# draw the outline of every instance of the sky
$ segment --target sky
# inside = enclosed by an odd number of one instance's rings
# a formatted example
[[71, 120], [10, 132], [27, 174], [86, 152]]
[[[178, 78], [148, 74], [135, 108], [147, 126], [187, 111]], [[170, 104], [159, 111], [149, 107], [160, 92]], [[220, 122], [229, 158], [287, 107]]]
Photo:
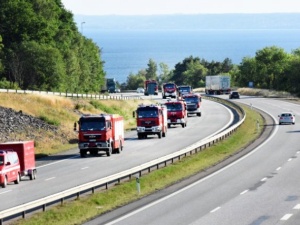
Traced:
[[152, 15], [175, 14], [200, 14], [243, 13], [300, 13], [300, 0], [61, 0], [66, 9], [77, 15]]

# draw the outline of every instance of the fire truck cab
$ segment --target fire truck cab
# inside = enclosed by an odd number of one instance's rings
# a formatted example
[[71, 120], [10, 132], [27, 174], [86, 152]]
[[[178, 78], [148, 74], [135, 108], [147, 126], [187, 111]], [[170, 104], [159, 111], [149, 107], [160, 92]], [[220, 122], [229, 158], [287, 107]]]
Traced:
[[168, 100], [165, 104], [167, 108], [168, 122], [168, 126], [170, 129], [171, 125], [175, 125], [180, 124], [183, 128], [186, 127], [187, 123], [187, 106], [185, 102], [181, 100], [179, 100], [171, 101], [169, 98]]
[[178, 94], [177, 93], [177, 87], [175, 83], [164, 83], [162, 86], [162, 98], [165, 99], [168, 97], [173, 98], [177, 98]]
[[150, 104], [152, 105], [143, 105], [143, 104], [138, 106], [137, 110], [133, 114], [135, 118], [136, 116], [137, 126], [137, 131], [138, 139], [147, 138], [148, 135], [158, 135], [158, 138], [165, 137], [167, 132], [167, 110], [165, 106]]
[[[81, 157], [85, 157], [88, 152], [92, 155], [97, 155], [100, 150], [106, 152], [106, 155], [109, 156], [113, 153], [119, 153], [122, 151], [124, 144], [124, 124], [123, 117], [117, 115], [103, 114], [93, 115], [87, 114], [89, 115], [82, 115], [78, 122], [79, 126], [78, 137], [79, 140], [78, 145], [80, 152]], [[76, 122], [74, 125], [74, 130], [76, 130]]]

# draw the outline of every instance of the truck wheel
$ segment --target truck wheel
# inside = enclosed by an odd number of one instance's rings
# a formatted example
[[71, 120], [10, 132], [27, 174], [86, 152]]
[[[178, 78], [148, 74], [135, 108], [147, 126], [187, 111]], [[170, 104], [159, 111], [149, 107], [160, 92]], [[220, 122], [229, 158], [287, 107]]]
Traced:
[[182, 129], [183, 128], [187, 125], [184, 123], [180, 124], [182, 125]]
[[119, 146], [120, 147], [116, 149], [116, 153], [119, 154], [120, 154], [123, 148], [122, 146], [122, 142], [120, 140]]
[[142, 135], [140, 134], [138, 134], [138, 139], [142, 139]]
[[160, 139], [162, 135], [162, 132], [159, 132], [158, 135], [159, 140]]
[[80, 150], [80, 154], [81, 158], [87, 157], [86, 156], [86, 151], [84, 150]]
[[171, 126], [171, 124], [168, 124], [168, 128], [172, 127]]
[[198, 115], [196, 116], [201, 117], [201, 112], [196, 114]]
[[2, 185], [2, 188], [6, 188], [7, 186], [7, 178], [8, 177], [4, 176], [4, 181]]
[[111, 156], [112, 151], [112, 147], [110, 147], [107, 151], [106, 153], [108, 157]]
[[20, 174], [18, 174], [17, 178], [14, 182], [15, 184], [19, 184], [20, 182]]
[[33, 170], [33, 175], [32, 176], [34, 181], [36, 179], [37, 175], [35, 174], [37, 174], [36, 170]]
[[163, 132], [162, 135], [162, 137], [166, 137], [166, 132]]

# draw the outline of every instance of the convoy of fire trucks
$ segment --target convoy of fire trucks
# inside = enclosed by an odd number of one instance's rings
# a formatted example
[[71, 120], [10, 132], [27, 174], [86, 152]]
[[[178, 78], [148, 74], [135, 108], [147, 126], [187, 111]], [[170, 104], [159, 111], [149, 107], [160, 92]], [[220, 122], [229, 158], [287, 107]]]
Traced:
[[[192, 92], [191, 86], [181, 86], [177, 87], [175, 83], [170, 82], [162, 84], [162, 98], [167, 100], [159, 104], [139, 105], [132, 115], [136, 118], [136, 128], [138, 139], [146, 138], [151, 135], [157, 136], [159, 138], [166, 137], [168, 129], [172, 126], [181, 125], [184, 129], [187, 125], [187, 117], [192, 114], [196, 114], [197, 116], [201, 116], [201, 95]], [[81, 157], [86, 157], [88, 153], [95, 156], [100, 152], [104, 152], [108, 157], [115, 153], [121, 153], [124, 146], [124, 120], [122, 116], [111, 114], [83, 114], [78, 121], [74, 123], [74, 131], [78, 131], [78, 148]], [[23, 177], [28, 176], [30, 180], [36, 179], [36, 173], [34, 147], [34, 141], [21, 141], [17, 142], [12, 142], [0, 143], [0, 186], [6, 187], [9, 182], [19, 183]], [[145, 83], [145, 95], [158, 95], [158, 82], [154, 80], [147, 80]]]

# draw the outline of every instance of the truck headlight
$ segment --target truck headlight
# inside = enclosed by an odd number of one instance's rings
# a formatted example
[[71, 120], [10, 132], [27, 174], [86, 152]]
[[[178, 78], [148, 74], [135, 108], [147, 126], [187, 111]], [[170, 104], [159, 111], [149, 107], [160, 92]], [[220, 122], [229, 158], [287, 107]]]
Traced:
[[154, 126], [156, 127], [152, 127], [152, 132], [157, 132], [161, 131], [161, 127], [159, 126]]
[[145, 131], [145, 127], [137, 127], [137, 132], [144, 132]]

